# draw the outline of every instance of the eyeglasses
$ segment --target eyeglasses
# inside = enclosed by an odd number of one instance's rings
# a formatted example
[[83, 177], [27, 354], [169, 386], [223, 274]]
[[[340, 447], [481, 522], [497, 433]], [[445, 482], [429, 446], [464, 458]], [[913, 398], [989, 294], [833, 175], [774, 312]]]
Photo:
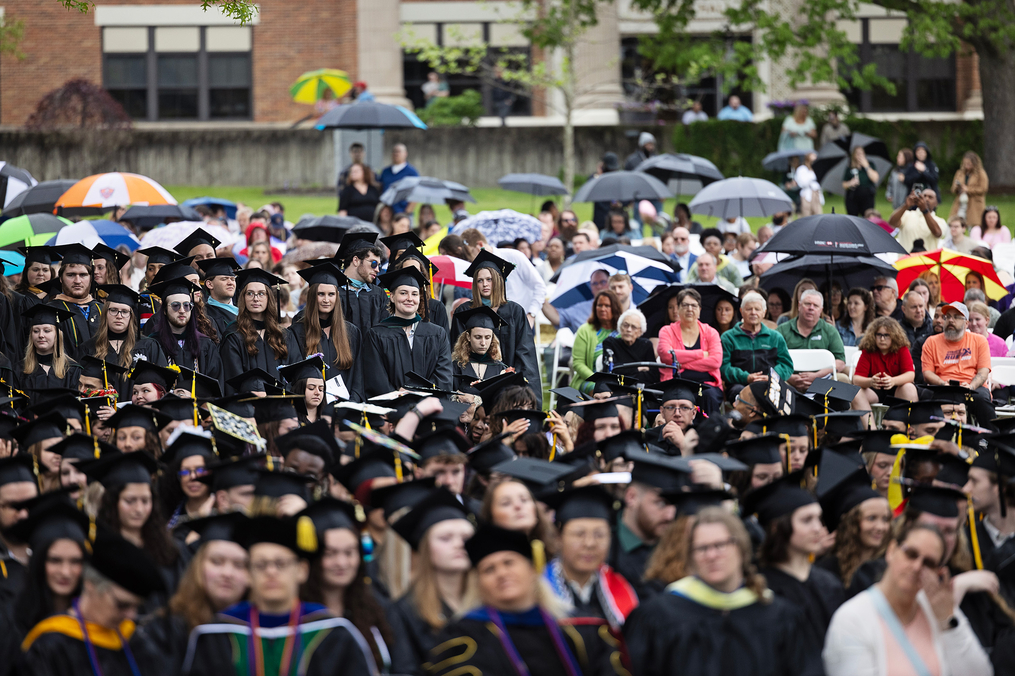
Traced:
[[920, 552], [914, 548], [903, 545], [900, 548], [906, 559], [912, 562], [915, 562], [922, 559], [922, 566], [930, 570], [936, 570], [940, 567], [938, 561], [926, 557], [922, 557]]
[[691, 551], [694, 556], [704, 556], [713, 551], [719, 553], [723, 552], [735, 544], [735, 540], [731, 538], [727, 540], [693, 547], [692, 546]]
[[678, 411], [682, 413], [687, 413], [695, 411], [695, 408], [690, 406], [684, 405], [680, 406], [674, 405], [667, 405], [660, 408], [665, 412], [670, 413], [674, 411]]
[[177, 312], [181, 311], [181, 309], [186, 312], [190, 312], [193, 307], [193, 302], [173, 302], [168, 305], [172, 311]]
[[264, 298], [268, 295], [263, 291], [248, 291], [245, 293], [245, 297], [251, 299], [259, 299]]
[[886, 285], [875, 285], [871, 287], [872, 292], [873, 291], [880, 291], [889, 288], [891, 288]]
[[130, 315], [131, 311], [130, 309], [119, 309], [107, 308], [106, 312], [110, 315], [117, 317], [125, 317]]
[[575, 218], [562, 218], [561, 221], [563, 223], [577, 223], [577, 219]]
[[208, 474], [208, 470], [202, 466], [198, 468], [188, 469], [182, 469], [177, 472], [178, 477], [183, 478], [188, 478], [194, 476], [199, 477], [204, 476]]
[[696, 303], [681, 303], [679, 306], [680, 309], [690, 310], [691, 309], [700, 309], [700, 305]]
[[276, 560], [266, 560], [254, 562], [251, 562], [250, 566], [252, 570], [261, 573], [267, 572], [269, 568], [273, 568], [282, 573], [297, 563], [297, 559], [278, 559]]
[[883, 338], [887, 339], [891, 338], [891, 335], [887, 333], [877, 333], [876, 332], [875, 337], [879, 339]]
[[742, 399], [742, 398], [739, 394], [735, 397], [735, 401], [740, 403], [749, 408], [753, 410], [759, 410], [757, 406], [749, 403]]

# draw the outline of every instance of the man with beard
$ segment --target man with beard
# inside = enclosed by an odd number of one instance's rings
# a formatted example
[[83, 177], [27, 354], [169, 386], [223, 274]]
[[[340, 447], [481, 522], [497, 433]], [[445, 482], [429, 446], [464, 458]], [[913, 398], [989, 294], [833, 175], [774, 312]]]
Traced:
[[53, 299], [53, 304], [72, 313], [71, 317], [61, 322], [59, 327], [63, 333], [65, 350], [76, 361], [80, 356], [80, 346], [91, 338], [99, 323], [101, 312], [101, 306], [91, 294], [93, 269], [92, 264], [93, 253], [80, 243], [75, 243], [54, 247], [62, 256], [58, 277], [61, 291]]
[[223, 376], [222, 364], [216, 344], [197, 329], [197, 310], [192, 295], [200, 289], [186, 277], [179, 277], [154, 284], [151, 291], [162, 299], [162, 304], [152, 321], [154, 322], [152, 336], [160, 345], [168, 357], [176, 364], [203, 374], [213, 379], [221, 381]]
[[922, 352], [922, 365], [924, 380], [931, 385], [957, 384], [972, 391], [973, 395], [966, 407], [974, 417], [976, 424], [983, 425], [995, 418], [995, 412], [990, 395], [984, 384], [990, 373], [991, 361], [987, 340], [982, 336], [966, 330], [969, 313], [964, 303], [955, 302], [944, 305], [941, 309], [944, 316], [944, 328], [943, 333], [927, 337]]
[[[5, 532], [16, 523], [27, 517], [27, 509], [20, 509], [20, 503], [38, 496], [38, 488], [33, 471], [32, 455], [21, 454], [0, 460], [0, 532]], [[27, 543], [11, 541], [8, 536], [0, 535], [0, 611], [8, 611], [18, 592], [23, 586], [27, 571], [26, 567], [29, 559]]]
[[676, 263], [680, 266], [679, 279], [680, 282], [686, 282], [687, 274], [697, 259], [696, 255], [690, 252], [689, 246], [690, 240], [690, 233], [688, 229], [684, 227], [679, 226], [673, 229], [672, 234], [674, 245], [674, 258]]
[[379, 272], [381, 257], [381, 251], [376, 243], [377, 233], [349, 233], [343, 239], [335, 258], [341, 265], [349, 283], [343, 288], [340, 294], [343, 312], [346, 320], [356, 325], [362, 334], [388, 316], [388, 299], [383, 289], [375, 283]]
[[205, 312], [209, 320], [214, 324], [220, 339], [225, 335], [226, 328], [237, 319], [238, 309], [233, 302], [236, 286], [236, 272], [241, 269], [233, 258], [229, 257], [204, 259], [196, 263], [204, 275], [203, 284], [203, 291], [207, 292], [205, 307]]

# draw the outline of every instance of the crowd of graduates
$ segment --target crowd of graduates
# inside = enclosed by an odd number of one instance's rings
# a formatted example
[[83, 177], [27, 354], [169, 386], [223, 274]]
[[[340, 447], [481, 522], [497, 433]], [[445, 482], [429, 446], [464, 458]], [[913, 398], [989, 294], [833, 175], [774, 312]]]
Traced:
[[[528, 313], [504, 291], [515, 265], [483, 248], [471, 260], [472, 298], [449, 312], [433, 291], [431, 265], [414, 235], [347, 234], [334, 258], [310, 261], [298, 273], [308, 284], [306, 305], [288, 324], [279, 309], [281, 277], [216, 256], [217, 241], [200, 228], [173, 249], [150, 247], [140, 291], [115, 281], [129, 260], [107, 246], [30, 247], [18, 287], [0, 289], [0, 648], [0, 674], [111, 676], [389, 674], [552, 676], [958, 674], [1015, 673], [1015, 452], [1014, 427], [974, 400], [974, 388], [929, 382], [918, 401], [881, 398], [888, 411], [872, 413], [858, 385], [780, 370], [780, 350], [746, 367], [765, 347], [736, 345], [698, 321], [700, 293], [675, 296], [669, 339], [676, 345], [715, 343], [733, 356], [702, 367], [702, 379], [689, 364], [627, 375], [602, 369], [602, 350], [574, 387], [553, 387], [554, 406], [546, 411]], [[734, 330], [757, 341], [766, 307], [746, 296]], [[612, 356], [631, 346], [615, 294], [609, 308], [589, 303], [588, 326], [605, 315], [621, 317]], [[822, 312], [817, 293], [800, 299], [804, 324]], [[718, 390], [743, 370], [741, 388]]]

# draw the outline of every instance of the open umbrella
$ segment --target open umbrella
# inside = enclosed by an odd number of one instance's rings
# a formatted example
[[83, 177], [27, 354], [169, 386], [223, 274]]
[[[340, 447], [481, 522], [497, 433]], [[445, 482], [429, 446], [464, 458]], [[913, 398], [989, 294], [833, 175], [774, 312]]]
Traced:
[[10, 251], [0, 250], [0, 264], [2, 264], [2, 271], [0, 274], [7, 276], [18, 274], [24, 271], [25, 256], [15, 251]]
[[548, 196], [569, 194], [569, 192], [560, 179], [556, 177], [535, 173], [513, 173], [503, 176], [498, 180], [498, 184], [502, 189], [537, 196]]
[[777, 186], [763, 179], [736, 177], [715, 182], [703, 188], [689, 203], [690, 212], [721, 218], [770, 216], [776, 213], [793, 211], [794, 204], [791, 198]]
[[627, 202], [635, 200], [662, 200], [675, 196], [664, 183], [652, 175], [635, 171], [615, 171], [602, 174], [587, 181], [574, 196], [573, 202]]
[[[75, 180], [54, 180], [40, 182], [14, 197], [3, 209], [3, 216], [14, 216], [35, 213], [52, 213], [57, 199], [77, 182]], [[86, 215], [99, 215], [102, 210], [96, 209], [95, 213]]]
[[712, 162], [704, 158], [692, 155], [680, 153], [667, 153], [653, 156], [645, 160], [636, 167], [635, 171], [643, 172], [653, 175], [665, 183], [673, 181], [693, 180], [699, 182], [703, 186], [725, 178], [719, 170]]
[[301, 220], [292, 230], [292, 234], [299, 238], [314, 241], [340, 243], [343, 237], [351, 228], [359, 227], [379, 232], [375, 225], [355, 217], [347, 216], [325, 215], [308, 219]]
[[58, 214], [74, 214], [76, 208], [101, 208], [107, 211], [119, 206], [135, 205], [176, 204], [176, 200], [162, 186], [152, 179], [138, 174], [118, 172], [93, 175], [80, 180], [65, 192], [54, 204]]
[[531, 243], [540, 240], [542, 236], [542, 223], [535, 217], [509, 209], [503, 209], [495, 211], [483, 211], [469, 217], [456, 224], [450, 233], [459, 235], [467, 229], [474, 228], [484, 235], [488, 241], [496, 246], [501, 242], [512, 242], [521, 237]]
[[671, 261], [651, 246], [611, 245], [584, 252], [568, 260], [550, 280], [557, 284], [550, 301], [555, 307], [565, 308], [593, 297], [590, 284], [591, 274], [597, 270], [605, 270], [612, 274], [623, 272], [631, 276], [633, 287], [632, 297], [636, 303], [646, 299], [659, 285], [677, 282], [678, 276]]
[[337, 252], [339, 246], [335, 243], [323, 241], [317, 241], [308, 243], [298, 247], [288, 249], [282, 258], [280, 262], [284, 264], [315, 260], [319, 259], [332, 258]]
[[977, 273], [983, 281], [982, 288], [988, 299], [997, 300], [1003, 298], [1008, 292], [998, 277], [992, 263], [985, 259], [946, 249], [940, 249], [934, 251], [912, 254], [899, 259], [895, 263], [895, 268], [899, 271], [896, 279], [900, 288], [907, 288], [912, 281], [924, 273], [932, 272], [938, 276], [940, 283], [940, 298], [946, 302], [961, 302], [964, 298], [968, 273]]
[[140, 248], [140, 241], [123, 226], [110, 220], [100, 219], [80, 221], [66, 226], [45, 243], [50, 246], [78, 243], [82, 243], [89, 248], [93, 248], [97, 243], [103, 243], [114, 249], [123, 246], [132, 252]]
[[892, 265], [874, 256], [861, 256], [853, 258], [835, 257], [828, 255], [813, 254], [789, 258], [776, 264], [760, 276], [760, 284], [766, 291], [774, 288], [793, 289], [802, 278], [823, 279], [839, 282], [844, 291], [857, 287], [870, 289], [877, 277], [896, 278], [897, 270]]
[[192, 198], [184, 201], [181, 205], [188, 207], [206, 206], [212, 208], [216, 208], [220, 207], [225, 210], [227, 218], [232, 219], [236, 219], [237, 203], [226, 199], [205, 196], [205, 197]]
[[803, 157], [814, 151], [794, 148], [770, 153], [763, 158], [762, 163], [763, 168], [770, 171], [784, 173], [789, 170], [790, 163], [790, 159], [794, 157]]
[[831, 213], [814, 215], [801, 218], [788, 224], [762, 246], [755, 250], [755, 257], [763, 252], [774, 252], [795, 255], [818, 254], [831, 254], [840, 257], [870, 256], [882, 253], [893, 253], [903, 255], [907, 253], [900, 244], [880, 227], [863, 218], [841, 214]]
[[433, 280], [438, 283], [464, 288], [471, 288], [473, 281], [466, 273], [471, 264], [466, 260], [455, 257], [443, 255], [430, 256], [430, 261], [438, 267], [438, 271], [434, 275]]
[[446, 199], [460, 200], [464, 202], [475, 202], [467, 187], [458, 183], [430, 177], [423, 177], [418, 176], [403, 178], [390, 186], [381, 196], [381, 202], [390, 205], [405, 201], [427, 204], [443, 203]]
[[343, 96], [352, 89], [352, 81], [345, 71], [325, 68], [303, 73], [290, 88], [290, 94], [295, 102], [313, 105], [321, 99], [326, 91], [331, 90], [336, 99]]
[[427, 129], [427, 127], [417, 115], [404, 107], [376, 102], [360, 102], [350, 104], [340, 105], [325, 113], [318, 121], [314, 128], [321, 130], [332, 128], [365, 129], [414, 128]]
[[158, 246], [168, 249], [172, 249], [197, 229], [202, 228], [209, 234], [220, 241], [223, 246], [233, 243], [238, 237], [222, 226], [209, 224], [202, 221], [179, 221], [151, 230], [143, 235], [140, 243], [146, 248], [154, 246]]
[[46, 213], [34, 213], [9, 219], [0, 224], [0, 247], [11, 249], [21, 246], [35, 246], [42, 245], [56, 233], [64, 227], [71, 224], [69, 220]]
[[671, 323], [668, 313], [668, 306], [670, 299], [674, 297], [681, 291], [688, 288], [696, 289], [702, 298], [700, 321], [714, 325], [715, 311], [716, 304], [721, 300], [727, 300], [732, 303], [735, 308], [739, 306], [739, 300], [731, 293], [716, 284], [696, 283], [675, 283], [657, 287], [651, 295], [637, 306], [646, 317], [647, 325], [646, 335], [657, 335], [661, 328]]
[[22, 169], [8, 163], [0, 161], [0, 196], [2, 196], [2, 204], [5, 209], [16, 196], [26, 191], [38, 183], [27, 170]]
[[[886, 145], [882, 140], [857, 132], [827, 143], [818, 150], [813, 169], [823, 188], [834, 192], [834, 185], [838, 184], [838, 194], [844, 194], [841, 184], [844, 173], [853, 151], [858, 147], [864, 148], [865, 153], [879, 174], [880, 178], [884, 178], [892, 165]], [[824, 181], [826, 177], [831, 177], [827, 188]]]
[[138, 228], [147, 229], [166, 222], [169, 218], [178, 221], [198, 221], [202, 220], [201, 216], [191, 207], [173, 204], [147, 205], [131, 206], [119, 220], [131, 222]]

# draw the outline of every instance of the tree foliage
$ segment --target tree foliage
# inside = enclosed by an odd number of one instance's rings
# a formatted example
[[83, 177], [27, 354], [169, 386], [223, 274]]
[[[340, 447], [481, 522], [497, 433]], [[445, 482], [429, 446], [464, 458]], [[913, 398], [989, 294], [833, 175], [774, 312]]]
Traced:
[[[250, 23], [254, 18], [259, 10], [254, 0], [201, 0], [202, 9], [206, 11], [213, 6], [219, 8], [224, 14], [245, 25]], [[90, 0], [58, 0], [67, 10], [74, 10], [84, 13], [91, 11], [94, 7], [94, 2]]]
[[433, 99], [427, 106], [417, 111], [420, 119], [430, 127], [467, 126], [474, 126], [479, 117], [483, 115], [484, 111], [481, 94], [475, 90], [467, 90], [460, 95]]
[[103, 88], [85, 79], [74, 79], [67, 82], [61, 87], [46, 94], [38, 103], [36, 109], [27, 120], [26, 127], [33, 131], [50, 131], [69, 128], [86, 129], [130, 129], [132, 125], [131, 119], [120, 104]]

